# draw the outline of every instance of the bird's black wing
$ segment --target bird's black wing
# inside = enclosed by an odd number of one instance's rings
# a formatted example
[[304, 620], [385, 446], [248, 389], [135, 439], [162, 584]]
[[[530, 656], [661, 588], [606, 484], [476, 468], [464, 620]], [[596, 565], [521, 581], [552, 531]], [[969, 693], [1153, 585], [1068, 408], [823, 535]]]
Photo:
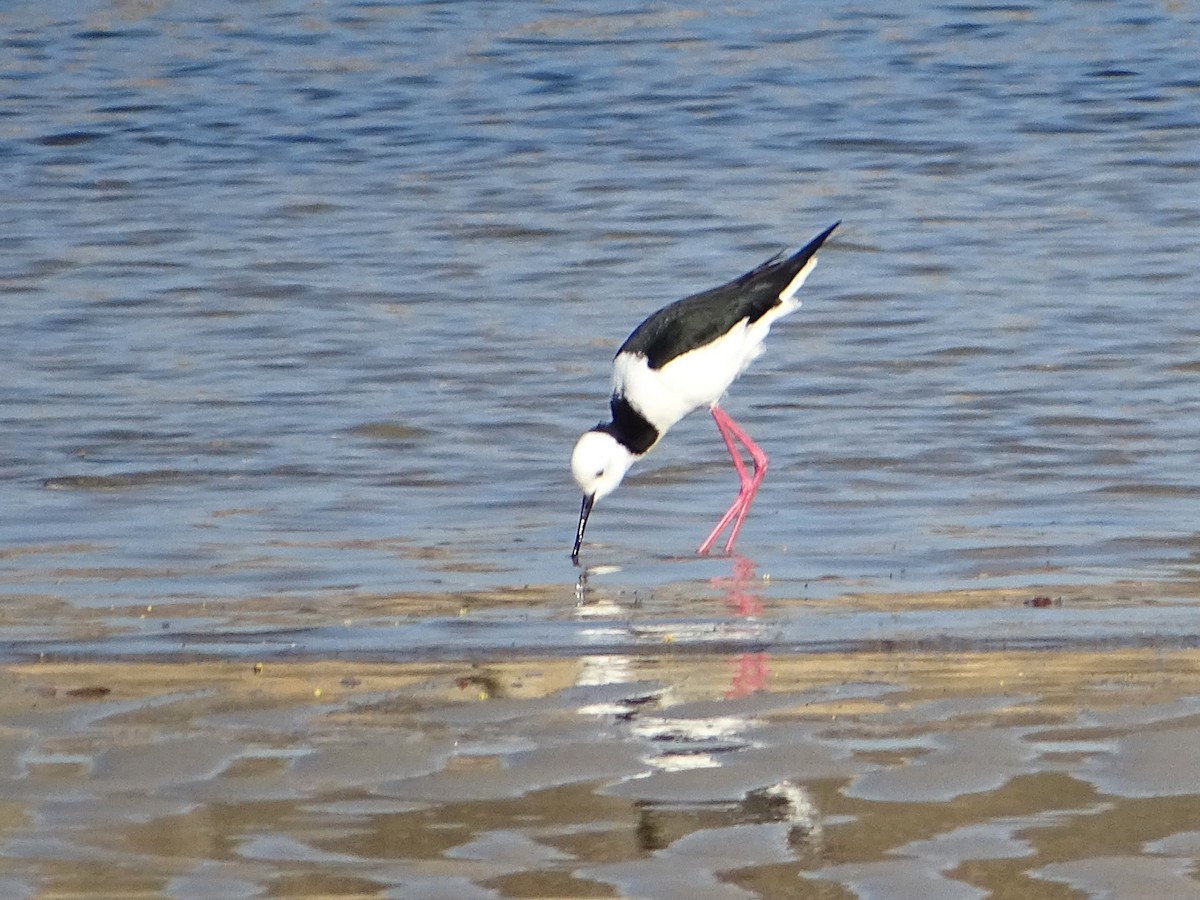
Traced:
[[645, 356], [651, 369], [659, 369], [674, 358], [713, 341], [743, 320], [756, 321], [780, 302], [779, 295], [808, 262], [835, 228], [835, 224], [815, 238], [794, 254], [785, 258], [778, 254], [731, 282], [677, 301], [653, 313], [632, 332], [618, 351]]

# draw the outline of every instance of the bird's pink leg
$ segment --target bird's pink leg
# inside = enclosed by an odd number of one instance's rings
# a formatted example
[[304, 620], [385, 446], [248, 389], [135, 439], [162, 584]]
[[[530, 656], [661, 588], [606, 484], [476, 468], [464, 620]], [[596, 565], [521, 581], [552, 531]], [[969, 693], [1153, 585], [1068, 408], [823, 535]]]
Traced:
[[[699, 554], [707, 554], [722, 531], [733, 521], [733, 526], [725, 546], [726, 553], [731, 551], [756, 493], [766, 473], [768, 462], [767, 456], [723, 410], [714, 405], [710, 410], [729, 451], [739, 477], [740, 487], [737, 497], [710, 534], [697, 550]], [[740, 442], [749, 454], [754, 466], [753, 475], [748, 474], [735, 440]]]
[[[714, 409], [715, 412], [719, 412], [727, 428], [743, 445], [751, 457], [754, 467], [754, 472], [748, 484], [744, 483], [742, 489], [739, 493], [740, 503], [725, 549], [727, 553], [731, 551], [757, 492], [766, 474], [768, 463], [767, 454], [722, 410]], [[744, 468], [739, 466], [739, 474], [744, 477]]]
[[733, 440], [733, 436], [727, 429], [726, 422], [732, 423], [730, 419], [719, 407], [713, 406], [711, 412], [727, 448], [739, 477], [740, 485], [738, 496], [711, 532], [698, 549], [698, 554], [707, 554], [720, 534], [739, 511], [750, 482], [740, 453]]

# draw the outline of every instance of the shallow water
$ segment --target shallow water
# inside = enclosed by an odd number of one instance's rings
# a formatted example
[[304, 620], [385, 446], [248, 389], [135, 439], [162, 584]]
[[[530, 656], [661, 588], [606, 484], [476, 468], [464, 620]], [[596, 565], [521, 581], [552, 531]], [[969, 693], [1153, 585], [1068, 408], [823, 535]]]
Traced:
[[[804, 896], [1136, 896], [1140, 877], [1168, 896], [1190, 896], [1199, 792], [1175, 763], [1192, 740], [1200, 567], [1200, 276], [1197, 272], [1200, 18], [1192, 5], [1151, 3], [953, 4], [903, 10], [875, 1], [811, 12], [783, 2], [695, 9], [554, 3], [84, 3], [11, 4], [0, 12], [0, 293], [0, 659], [14, 687], [0, 729], [0, 764], [13, 776], [0, 805], [0, 893], [218, 895], [661, 896], [677, 882], [694, 898], [804, 889]], [[580, 571], [567, 560], [579, 502], [566, 465], [576, 435], [604, 415], [612, 351], [645, 314], [668, 301], [726, 280], [842, 219], [791, 317], [725, 403], [773, 460], [733, 558], [692, 554], [735, 491], [725, 449], [704, 413], [684, 420], [593, 515]], [[847, 731], [758, 717], [754, 697], [866, 682]], [[720, 792], [680, 799], [658, 759], [657, 727], [681, 740]], [[310, 715], [291, 704], [360, 679], [376, 666], [379, 711], [347, 695]], [[682, 731], [626, 715], [648, 697], [674, 718], [677, 694], [705, 705]], [[256, 686], [251, 662], [328, 671], [278, 694]], [[974, 708], [968, 668], [1049, 673], [1035, 689], [996, 677]], [[822, 839], [790, 820], [800, 797], [820, 813]], [[227, 697], [229, 671], [262, 694], [248, 706]], [[529, 821], [579, 808], [553, 839]], [[514, 708], [500, 692], [555, 671]], [[944, 691], [910, 722], [907, 692]], [[1164, 705], [1144, 736], [1136, 716], [1156, 696]], [[1121, 725], [1089, 712], [1104, 696], [1123, 712]], [[829, 768], [784, 752], [798, 740]], [[583, 752], [615, 734], [612, 758]], [[1059, 694], [1051, 676], [1082, 672]]]
[[[708, 12], [537, 4], [278, 4], [229, 9], [27, 3], [6, 13], [2, 157], [11, 184], [0, 214], [3, 257], [1, 544], [9, 548], [7, 587], [81, 604], [291, 592], [471, 589], [574, 582], [566, 557], [578, 505], [565, 463], [575, 436], [603, 414], [611, 351], [646, 312], [673, 298], [721, 282], [839, 218], [845, 221], [804, 292], [804, 309], [775, 329], [766, 355], [727, 401], [774, 461], [739, 547], [781, 583], [920, 588], [1196, 576], [1200, 281], [1190, 253], [1200, 214], [1193, 187], [1200, 160], [1193, 8], [1151, 4], [965, 5], [899, 13], [883, 3], [799, 17], [787, 3]], [[683, 422], [593, 518], [585, 563], [621, 566], [613, 585], [647, 587], [726, 571], [688, 556], [733, 494], [733, 476], [713, 425], [700, 413]]]

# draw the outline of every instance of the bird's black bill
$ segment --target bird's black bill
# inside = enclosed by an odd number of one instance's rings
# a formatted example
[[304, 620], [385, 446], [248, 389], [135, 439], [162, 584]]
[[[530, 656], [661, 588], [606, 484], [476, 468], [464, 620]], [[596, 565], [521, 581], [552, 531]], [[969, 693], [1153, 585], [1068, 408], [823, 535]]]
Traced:
[[595, 494], [590, 495], [584, 495], [582, 502], [577, 532], [571, 557], [572, 561], [577, 563], [584, 535], [586, 524], [595, 499]]

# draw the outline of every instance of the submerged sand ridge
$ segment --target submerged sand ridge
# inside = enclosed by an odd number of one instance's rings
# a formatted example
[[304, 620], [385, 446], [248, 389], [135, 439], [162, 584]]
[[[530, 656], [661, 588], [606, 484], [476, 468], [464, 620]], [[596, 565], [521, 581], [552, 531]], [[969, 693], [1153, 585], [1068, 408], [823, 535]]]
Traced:
[[758, 574], [751, 562], [735, 560], [733, 576], [667, 585], [644, 593], [582, 582], [574, 588], [558, 584], [463, 592], [396, 594], [340, 593], [266, 595], [232, 599], [174, 599], [161, 603], [83, 607], [43, 595], [10, 596], [1, 614], [0, 660], [115, 659], [161, 660], [354, 658], [362, 661], [453, 660], [523, 656], [566, 657], [595, 653], [645, 653], [669, 647], [675, 654], [769, 652], [775, 654], [892, 651], [935, 652], [1200, 647], [1200, 618], [1194, 615], [1200, 584], [1192, 579], [902, 593], [852, 592], [811, 596]]
[[0, 674], [0, 765], [7, 774], [0, 798], [0, 893], [6, 896], [787, 897], [1200, 897], [1193, 863], [1200, 850], [1200, 653], [1186, 648], [961, 652], [679, 653], [662, 646], [642, 652], [393, 663], [350, 659], [32, 662], [7, 664]]

